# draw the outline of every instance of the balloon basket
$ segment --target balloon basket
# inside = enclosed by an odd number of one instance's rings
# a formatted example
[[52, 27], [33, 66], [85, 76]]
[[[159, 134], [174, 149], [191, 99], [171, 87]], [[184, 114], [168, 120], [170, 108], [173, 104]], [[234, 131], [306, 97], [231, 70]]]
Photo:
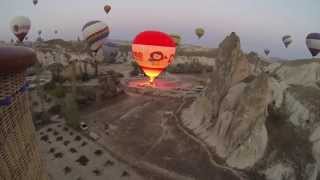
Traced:
[[158, 96], [163, 96], [165, 93], [165, 96], [170, 96], [174, 94], [181, 94], [181, 92], [184, 92], [189, 90], [192, 88], [192, 84], [187, 82], [183, 82], [178, 80], [165, 78], [158, 78], [153, 81], [153, 83], [150, 83], [149, 79], [146, 77], [142, 78], [133, 78], [127, 79], [125, 83], [126, 89], [129, 92], [137, 93], [142, 94], [146, 94]]

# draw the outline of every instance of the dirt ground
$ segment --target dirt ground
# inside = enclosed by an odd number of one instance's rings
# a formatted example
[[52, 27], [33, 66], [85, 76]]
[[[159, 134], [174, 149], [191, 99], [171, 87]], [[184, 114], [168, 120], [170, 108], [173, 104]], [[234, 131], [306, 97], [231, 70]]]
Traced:
[[156, 180], [177, 179], [222, 180], [227, 180], [240, 179], [229, 172], [214, 166], [210, 162], [207, 154], [200, 145], [195, 142], [181, 131], [179, 129], [172, 115], [178, 108], [182, 102], [182, 99], [161, 97], [162, 98], [150, 97], [132, 93], [123, 97], [119, 97], [106, 105], [97, 109], [93, 108], [89, 112], [85, 112], [82, 119], [89, 124], [90, 130], [97, 133], [101, 136], [99, 143], [118, 155], [134, 164], [135, 167], [141, 171], [146, 179], [158, 179]]
[[[81, 115], [81, 120], [87, 123], [89, 128], [89, 132], [94, 132], [100, 136], [97, 142], [89, 141], [90, 148], [81, 148], [81, 144], [71, 141], [70, 145], [79, 148], [79, 152], [89, 158], [93, 165], [91, 168], [78, 167], [74, 162], [76, 157], [75, 153], [69, 153], [70, 149], [60, 141], [52, 140], [51, 144], [40, 139], [43, 154], [47, 161], [50, 161], [48, 168], [53, 176], [53, 180], [58, 179], [62, 179], [63, 176], [78, 180], [78, 176], [91, 179], [110, 178], [115, 179], [178, 180], [238, 180], [239, 178], [229, 171], [213, 164], [210, 160], [206, 150], [197, 142], [182, 131], [178, 124], [174, 115], [182, 104], [183, 98], [179, 97], [151, 96], [129, 92], [99, 104], [93, 105], [82, 110]], [[205, 84], [208, 75], [203, 74], [201, 75], [171, 75], [168, 77], [192, 83], [194, 87]], [[49, 139], [58, 138], [50, 132], [46, 132], [49, 127], [55, 130], [60, 129], [53, 124], [38, 133], [40, 138], [45, 134], [49, 135]], [[104, 166], [106, 159], [118, 164], [112, 169]], [[99, 147], [103, 148], [103, 156], [99, 157], [95, 157], [93, 153]], [[52, 159], [56, 153], [49, 152], [53, 149], [64, 154], [62, 158], [56, 158]], [[59, 132], [64, 139], [72, 139], [68, 133], [61, 130]], [[95, 175], [95, 167], [103, 174]], [[123, 68], [128, 70], [130, 68], [118, 65], [120, 66], [113, 69]], [[123, 176], [124, 171], [128, 172], [131, 176]], [[72, 167], [70, 172], [66, 167]], [[84, 140], [86, 138], [79, 134]], [[102, 68], [102, 71], [107, 69]]]

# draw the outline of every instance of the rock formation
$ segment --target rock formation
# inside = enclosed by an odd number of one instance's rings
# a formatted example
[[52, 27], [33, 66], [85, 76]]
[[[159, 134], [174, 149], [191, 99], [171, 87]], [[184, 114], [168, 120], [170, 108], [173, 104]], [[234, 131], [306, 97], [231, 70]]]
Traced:
[[[185, 110], [183, 114], [183, 120], [186, 126], [193, 130], [197, 134], [221, 157], [224, 158], [229, 165], [239, 168], [244, 168], [252, 166], [258, 159], [262, 157], [266, 147], [267, 141], [267, 133], [264, 124], [266, 118], [267, 106], [271, 95], [267, 75], [262, 73], [255, 80], [251, 72], [250, 65], [246, 56], [240, 49], [240, 39], [235, 33], [231, 33], [219, 46], [218, 55], [213, 73], [207, 90], [204, 96], [198, 99], [192, 104], [190, 109]], [[197, 111], [202, 108], [204, 111]], [[192, 116], [193, 113], [193, 118], [187, 118]], [[204, 105], [204, 109], [200, 106]]]
[[249, 179], [254, 179], [251, 172], [261, 175], [262, 179], [275, 180], [303, 179], [316, 180], [320, 164], [320, 130], [319, 126], [320, 118], [320, 65], [319, 60], [305, 60], [277, 63], [265, 63], [254, 53], [246, 54], [241, 51], [239, 38], [235, 33], [231, 33], [220, 45], [214, 68], [205, 94], [199, 97], [189, 106], [182, 111], [181, 118], [183, 124], [210, 147], [212, 152], [221, 157], [229, 167], [243, 170], [247, 174]]
[[95, 98], [99, 101], [102, 101], [112, 97], [114, 97], [120, 94], [121, 93], [123, 93], [123, 89], [120, 83], [120, 78], [124, 76], [123, 75], [114, 71], [110, 70], [111, 71], [108, 71], [104, 74], [100, 75], [98, 80], [99, 82], [99, 84], [97, 92], [97, 98]]

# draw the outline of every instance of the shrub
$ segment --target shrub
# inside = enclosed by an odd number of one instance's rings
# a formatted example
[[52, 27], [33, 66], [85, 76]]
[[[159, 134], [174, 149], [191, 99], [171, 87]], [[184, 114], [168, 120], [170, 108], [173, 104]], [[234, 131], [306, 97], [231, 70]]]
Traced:
[[195, 60], [191, 61], [193, 62], [179, 63], [178, 64], [168, 67], [167, 71], [171, 73], [188, 73], [195, 74], [205, 72], [212, 72], [212, 66], [206, 65], [201, 64], [199, 61]]
[[48, 91], [56, 88], [56, 87], [55, 83], [51, 81], [51, 82], [44, 85], [44, 90]]
[[67, 174], [68, 174], [73, 170], [69, 167], [67, 165], [64, 169], [64, 173]]
[[57, 98], [64, 98], [66, 95], [66, 90], [61, 86], [57, 86], [54, 88], [55, 89], [49, 90], [49, 94], [52, 96], [56, 97]]
[[68, 94], [65, 99], [64, 108], [64, 114], [66, 121], [67, 124], [74, 128], [79, 128], [79, 120], [80, 116], [79, 113], [79, 109], [74, 97], [70, 94]]
[[81, 156], [75, 161], [78, 162], [80, 165], [85, 166], [88, 164], [89, 160], [86, 156]]
[[51, 107], [48, 111], [50, 114], [60, 114], [61, 112], [61, 105], [55, 105]]
[[100, 150], [97, 150], [93, 153], [97, 156], [100, 156], [104, 153]]

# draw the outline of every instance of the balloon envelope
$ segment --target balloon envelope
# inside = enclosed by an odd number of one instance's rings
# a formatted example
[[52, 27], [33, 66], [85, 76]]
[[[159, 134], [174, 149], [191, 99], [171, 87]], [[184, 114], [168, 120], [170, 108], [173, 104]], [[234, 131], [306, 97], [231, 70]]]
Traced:
[[202, 28], [197, 28], [195, 31], [195, 32], [199, 39], [205, 34], [205, 30]]
[[93, 52], [97, 52], [102, 46], [105, 42], [105, 41], [109, 34], [109, 27], [104, 22], [100, 21], [90, 21], [84, 25], [82, 29], [83, 37], [87, 42]]
[[175, 56], [176, 47], [175, 43], [170, 36], [165, 33], [157, 31], [145, 31], [138, 34], [133, 41], [132, 46], [133, 57], [138, 64], [142, 69], [146, 75], [150, 78], [151, 84], [157, 76], [158, 77], [162, 71], [166, 69], [173, 61]]
[[318, 55], [320, 51], [320, 33], [311, 33], [307, 35], [306, 40], [306, 44], [309, 50], [313, 57]]
[[37, 5], [38, 1], [39, 0], [33, 0], [33, 4], [36, 5]]
[[264, 51], [267, 56], [270, 54], [270, 50], [269, 49], [265, 49]]
[[30, 22], [29, 18], [22, 16], [18, 16], [12, 19], [10, 24], [11, 30], [16, 37], [17, 37], [20, 42], [23, 42], [24, 39], [28, 33], [31, 27], [31, 20]]
[[293, 41], [291, 36], [290, 35], [286, 35], [284, 36], [283, 36], [282, 40], [286, 48], [288, 48], [288, 47]]
[[104, 5], [104, 9], [107, 14], [110, 12], [111, 8], [111, 6], [110, 5], [106, 5], [105, 7]]

